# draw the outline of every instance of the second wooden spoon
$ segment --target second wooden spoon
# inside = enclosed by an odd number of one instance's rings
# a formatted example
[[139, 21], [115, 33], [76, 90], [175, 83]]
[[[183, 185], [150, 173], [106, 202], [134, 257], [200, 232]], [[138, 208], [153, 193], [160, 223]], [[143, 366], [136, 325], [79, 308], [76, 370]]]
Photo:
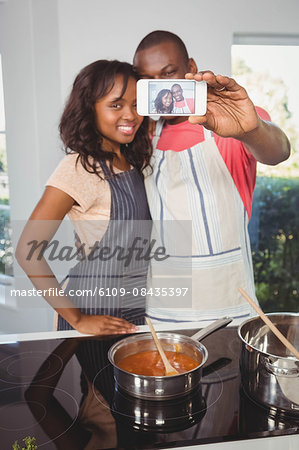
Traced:
[[260, 317], [264, 322], [277, 337], [294, 356], [299, 360], [299, 353], [298, 351], [286, 338], [270, 320], [264, 313], [255, 303], [251, 297], [240, 287], [238, 289], [243, 296], [255, 310]]
[[158, 351], [164, 364], [165, 368], [165, 374], [166, 376], [170, 376], [179, 374], [179, 373], [170, 363], [167, 358], [160, 342], [150, 319], [151, 318], [145, 317], [146, 321], [149, 327], [154, 340]]

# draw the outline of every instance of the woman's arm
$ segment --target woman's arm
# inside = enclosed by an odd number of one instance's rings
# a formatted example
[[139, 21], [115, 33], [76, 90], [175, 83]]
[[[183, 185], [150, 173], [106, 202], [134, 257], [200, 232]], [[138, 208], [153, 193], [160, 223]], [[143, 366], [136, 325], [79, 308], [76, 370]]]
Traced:
[[44, 257], [38, 258], [38, 252], [31, 254], [28, 252], [29, 244], [33, 241], [38, 243], [47, 242], [49, 243], [55, 234], [65, 216], [74, 204], [75, 200], [67, 194], [61, 190], [53, 187], [47, 187], [41, 199], [35, 208], [26, 225], [19, 240], [16, 251], [16, 257], [18, 262], [32, 282], [37, 290], [42, 290], [44, 294], [43, 296], [52, 307], [74, 328], [81, 333], [92, 334], [117, 334], [135, 332], [138, 328], [126, 321], [117, 317], [96, 315], [90, 316], [82, 313], [71, 301], [66, 295], [54, 296], [48, 293], [61, 291], [61, 288], [56, 278]]

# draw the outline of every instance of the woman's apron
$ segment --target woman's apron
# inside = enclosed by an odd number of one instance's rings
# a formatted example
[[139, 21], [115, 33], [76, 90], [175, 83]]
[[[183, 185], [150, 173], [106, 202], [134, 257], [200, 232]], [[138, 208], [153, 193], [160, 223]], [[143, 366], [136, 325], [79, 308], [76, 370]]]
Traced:
[[[141, 289], [146, 287], [146, 282], [148, 266], [148, 262], [143, 259], [138, 260], [134, 254], [130, 262], [123, 257], [133, 243], [135, 238], [149, 240], [151, 223], [142, 176], [134, 169], [120, 173], [116, 175], [111, 174], [106, 164], [102, 163], [102, 168], [110, 187], [111, 197], [110, 219], [108, 228], [98, 244], [97, 256], [102, 248], [109, 247], [113, 251], [118, 248], [117, 256], [108, 258], [96, 258], [92, 261], [87, 258], [81, 261], [70, 271], [65, 293], [74, 292], [82, 293], [82, 295], [70, 296], [73, 304], [86, 314], [92, 315], [96, 314], [109, 315], [123, 318], [135, 324], [144, 324], [145, 304], [145, 294], [141, 295]], [[58, 322], [58, 330], [69, 330], [73, 328], [59, 315]]]
[[[144, 323], [146, 296], [141, 294], [141, 289], [146, 287], [148, 267], [148, 260], [133, 258], [128, 266], [125, 259], [112, 258], [107, 261], [90, 261], [86, 259], [78, 263], [69, 273], [69, 280], [65, 289], [66, 295], [70, 289], [93, 290], [98, 287], [107, 293], [113, 289], [119, 293], [121, 288], [126, 289], [127, 295], [122, 296], [100, 295], [71, 297], [72, 302], [83, 312], [90, 315], [96, 314], [113, 316], [123, 318], [139, 326]], [[135, 169], [112, 176], [106, 164], [101, 163], [102, 168], [110, 187], [111, 196], [110, 219], [108, 227], [99, 244], [101, 248], [107, 247], [128, 249], [132, 244], [135, 238], [150, 240], [151, 230], [151, 219], [145, 192], [143, 179], [139, 172]], [[76, 352], [78, 360], [87, 379], [92, 383], [100, 371], [101, 375], [97, 377], [94, 386], [110, 405], [112, 401], [114, 392], [113, 366], [109, 363], [107, 356], [109, 348], [120, 337], [113, 339], [92, 339], [82, 340]], [[59, 315], [58, 324], [58, 330], [69, 330], [73, 328]], [[107, 422], [111, 422], [111, 412], [107, 409]]]
[[[145, 173], [145, 185], [153, 223], [153, 228], [159, 236], [160, 242], [166, 246], [166, 253], [171, 256], [164, 262], [151, 261], [151, 277], [150, 284], [152, 288], [165, 286], [169, 294], [172, 281], [175, 286], [189, 286], [188, 295], [179, 297], [172, 295], [148, 295], [147, 315], [162, 320], [195, 321], [225, 316], [238, 317], [249, 314], [252, 310], [244, 300], [238, 290], [239, 286], [246, 290], [250, 296], [256, 300], [255, 295], [250, 245], [248, 231], [248, 215], [231, 175], [221, 155], [211, 132], [204, 129], [205, 139], [192, 147], [179, 152], [169, 150], [161, 151], [157, 146], [164, 123], [159, 119], [153, 141], [154, 151], [152, 161], [153, 172]], [[170, 240], [168, 230], [173, 221], [177, 222], [179, 231]], [[173, 251], [175, 242], [181, 247], [177, 252]], [[171, 240], [168, 250], [166, 243]], [[163, 280], [163, 273], [167, 274]]]

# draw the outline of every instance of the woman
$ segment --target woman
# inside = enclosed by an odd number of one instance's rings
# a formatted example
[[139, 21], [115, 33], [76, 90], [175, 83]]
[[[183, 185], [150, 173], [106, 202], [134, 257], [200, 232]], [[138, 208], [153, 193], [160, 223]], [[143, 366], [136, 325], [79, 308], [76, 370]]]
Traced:
[[[18, 261], [37, 289], [42, 290], [44, 297], [60, 315], [58, 329], [75, 329], [82, 333], [97, 334], [116, 334], [136, 331], [137, 327], [133, 325], [143, 323], [145, 297], [139, 296], [139, 289], [145, 286], [147, 267], [143, 261], [126, 266], [126, 261], [120, 257], [115, 256], [115, 248], [125, 251], [134, 237], [135, 229], [130, 225], [144, 221], [151, 223], [141, 171], [150, 164], [151, 148], [147, 133], [147, 122], [136, 111], [136, 83], [137, 77], [130, 64], [117, 61], [99, 60], [85, 67], [77, 76], [60, 122], [60, 134], [66, 154], [48, 181], [44, 194], [34, 210], [21, 236], [16, 253]], [[63, 292], [42, 253], [37, 256], [32, 251], [29, 258], [26, 252], [30, 242], [42, 243], [51, 241], [66, 213], [68, 213], [87, 255], [70, 272], [67, 284]], [[130, 282], [134, 283], [136, 296], [123, 295], [123, 291], [131, 293]], [[130, 277], [130, 269], [134, 272], [134, 277]], [[111, 250], [107, 257], [107, 247]]]
[[173, 109], [173, 97], [171, 91], [167, 89], [162, 89], [158, 94], [154, 102], [155, 106], [153, 113], [159, 114], [163, 114], [172, 113]]

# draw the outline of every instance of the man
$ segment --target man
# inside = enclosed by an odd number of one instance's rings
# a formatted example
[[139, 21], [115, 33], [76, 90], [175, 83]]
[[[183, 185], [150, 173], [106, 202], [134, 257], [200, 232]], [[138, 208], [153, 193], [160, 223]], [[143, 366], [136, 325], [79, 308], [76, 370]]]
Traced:
[[[290, 151], [289, 141], [283, 132], [269, 121], [269, 116], [265, 111], [255, 108], [245, 90], [231, 78], [208, 71], [198, 73], [195, 61], [189, 57], [185, 45], [177, 35], [164, 31], [153, 31], [141, 41], [135, 53], [133, 63], [141, 77], [154, 79], [183, 78], [200, 81], [205, 80], [208, 85], [208, 98], [206, 115], [198, 117], [168, 117], [164, 123], [158, 122], [153, 142], [154, 150], [152, 161], [152, 171], [144, 177], [152, 219], [160, 223], [160, 236], [162, 243], [168, 234], [163, 228], [165, 223], [192, 223], [191, 233], [183, 232], [177, 236], [177, 243], [191, 241], [189, 253], [172, 255], [165, 270], [168, 280], [166, 295], [149, 295], [148, 313], [152, 318], [163, 321], [196, 321], [224, 316], [241, 317], [250, 314], [250, 308], [237, 290], [239, 286], [246, 290], [250, 296], [255, 297], [251, 255], [247, 226], [251, 211], [251, 206], [256, 174], [256, 161], [274, 165], [288, 158]], [[185, 275], [191, 266], [192, 279], [192, 297], [188, 299], [183, 296], [178, 300], [170, 289], [168, 268], [173, 267], [173, 283], [177, 282], [176, 267]], [[153, 286], [163, 286], [163, 271], [152, 265]]]
[[173, 113], [188, 114], [193, 114], [194, 112], [194, 99], [190, 98], [184, 98], [183, 91], [181, 85], [176, 83], [172, 86], [171, 90], [173, 97], [175, 101], [174, 109]]

